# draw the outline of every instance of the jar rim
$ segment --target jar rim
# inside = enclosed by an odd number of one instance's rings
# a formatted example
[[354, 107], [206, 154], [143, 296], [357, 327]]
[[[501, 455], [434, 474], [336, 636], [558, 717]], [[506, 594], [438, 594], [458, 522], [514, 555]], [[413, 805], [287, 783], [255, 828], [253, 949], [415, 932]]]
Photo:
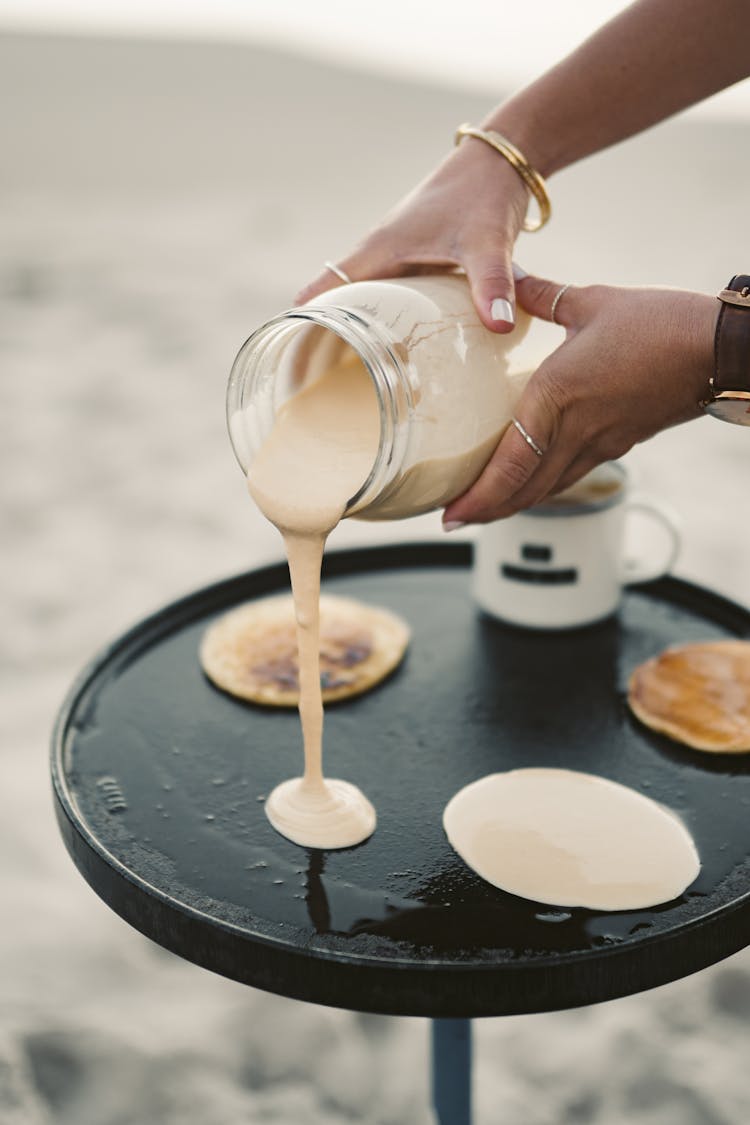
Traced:
[[227, 422], [231, 444], [241, 467], [245, 471], [232, 429], [231, 418], [241, 406], [243, 385], [248, 378], [248, 361], [252, 350], [274, 335], [280, 328], [308, 324], [333, 332], [356, 352], [368, 373], [375, 388], [380, 418], [380, 437], [374, 461], [367, 478], [347, 503], [343, 516], [349, 515], [366, 506], [368, 496], [374, 489], [378, 494], [395, 478], [402, 463], [408, 440], [408, 427], [399, 426], [405, 415], [410, 418], [415, 410], [412, 387], [391, 342], [380, 328], [355, 311], [338, 306], [308, 304], [280, 312], [259, 327], [245, 340], [232, 365], [227, 392]]

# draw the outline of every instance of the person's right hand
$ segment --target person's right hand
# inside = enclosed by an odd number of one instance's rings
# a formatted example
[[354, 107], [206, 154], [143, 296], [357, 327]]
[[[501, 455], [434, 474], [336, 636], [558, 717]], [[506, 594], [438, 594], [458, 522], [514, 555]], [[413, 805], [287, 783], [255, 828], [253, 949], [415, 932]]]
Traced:
[[[508, 332], [514, 324], [515, 296], [511, 261], [514, 244], [526, 214], [529, 194], [521, 178], [506, 160], [481, 140], [467, 136], [425, 181], [418, 185], [348, 256], [336, 263], [354, 281], [428, 273], [459, 268], [466, 272], [479, 317], [490, 330]], [[297, 294], [296, 303], [301, 304], [340, 283], [332, 272], [327, 269]]]
[[[701, 293], [663, 288], [630, 288], [595, 285], [566, 287], [557, 305], [555, 321], [566, 328], [566, 340], [542, 362], [530, 379], [516, 405], [515, 416], [544, 452], [539, 458], [513, 424], [506, 429], [493, 456], [474, 485], [446, 508], [443, 519], [447, 531], [464, 523], [484, 523], [514, 514], [569, 486], [602, 462], [619, 458], [634, 445], [671, 426], [702, 416], [700, 403], [709, 396], [709, 383], [714, 367], [714, 337], [718, 308], [716, 298]], [[519, 302], [530, 314], [549, 321], [560, 284], [534, 276], [522, 276], [517, 282]]]

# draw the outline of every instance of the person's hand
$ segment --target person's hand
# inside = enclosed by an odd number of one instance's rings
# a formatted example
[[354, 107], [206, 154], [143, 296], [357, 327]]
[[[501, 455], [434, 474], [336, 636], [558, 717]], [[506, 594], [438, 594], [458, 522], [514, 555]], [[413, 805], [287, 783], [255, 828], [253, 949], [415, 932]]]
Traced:
[[[478, 312], [485, 326], [498, 332], [509, 332], [514, 322], [515, 297], [511, 260], [514, 243], [521, 228], [529, 200], [528, 191], [516, 171], [500, 155], [482, 141], [467, 136], [423, 183], [413, 190], [356, 249], [336, 264], [354, 281], [438, 272], [459, 267], [466, 272]], [[298, 305], [341, 283], [328, 268], [296, 295]]]
[[[545, 360], [530, 379], [516, 407], [516, 418], [544, 452], [540, 458], [513, 425], [508, 427], [488, 465], [474, 485], [446, 508], [442, 522], [448, 531], [463, 523], [483, 523], [514, 514], [569, 486], [600, 463], [623, 456], [632, 446], [665, 428], [699, 416], [713, 370], [713, 338], [718, 310], [716, 298], [693, 292], [655, 288], [619, 288], [599, 285], [567, 288], [557, 304], [556, 320], [567, 329], [566, 340]], [[519, 303], [533, 315], [550, 321], [553, 300], [562, 286], [530, 275], [515, 281]]]

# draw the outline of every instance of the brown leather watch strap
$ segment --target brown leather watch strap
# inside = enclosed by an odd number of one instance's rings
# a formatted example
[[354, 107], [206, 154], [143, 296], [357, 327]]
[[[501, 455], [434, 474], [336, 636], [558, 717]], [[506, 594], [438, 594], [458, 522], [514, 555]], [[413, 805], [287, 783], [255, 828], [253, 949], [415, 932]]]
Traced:
[[713, 382], [713, 390], [716, 395], [728, 391], [750, 391], [750, 275], [736, 275], [717, 297], [722, 302], [717, 322], [714, 341], [715, 371]]

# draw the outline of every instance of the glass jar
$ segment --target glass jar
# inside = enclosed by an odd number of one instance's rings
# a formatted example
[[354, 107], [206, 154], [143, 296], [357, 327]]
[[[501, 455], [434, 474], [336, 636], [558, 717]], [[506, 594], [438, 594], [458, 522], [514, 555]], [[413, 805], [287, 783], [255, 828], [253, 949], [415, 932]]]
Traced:
[[455, 274], [353, 283], [331, 289], [305, 305], [285, 311], [256, 330], [243, 345], [233, 365], [227, 391], [227, 418], [231, 442], [241, 467], [247, 473], [258, 450], [271, 432], [278, 409], [290, 396], [322, 375], [332, 363], [343, 361], [347, 350], [354, 352], [368, 372], [376, 392], [380, 418], [380, 443], [368, 478], [349, 500], [345, 514], [370, 519], [403, 518], [445, 506], [477, 480], [509, 422], [528, 377], [562, 336], [561, 329], [536, 321], [530, 332], [530, 317], [519, 307], [516, 328], [508, 335], [490, 332], [478, 318], [465, 277]]

